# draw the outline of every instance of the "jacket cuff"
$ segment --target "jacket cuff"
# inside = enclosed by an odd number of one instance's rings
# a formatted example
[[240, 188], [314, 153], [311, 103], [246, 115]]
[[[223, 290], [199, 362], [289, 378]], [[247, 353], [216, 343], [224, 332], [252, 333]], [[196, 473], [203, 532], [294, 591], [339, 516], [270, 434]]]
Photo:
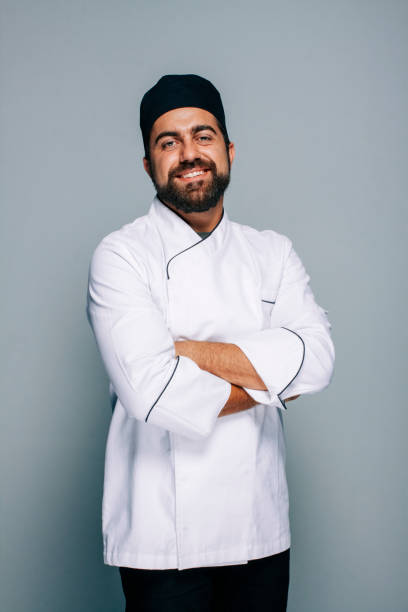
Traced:
[[273, 405], [286, 409], [284, 402], [278, 397], [291, 383], [296, 377], [300, 371], [304, 360], [305, 346], [301, 336], [288, 328], [280, 327], [281, 328], [265, 329], [245, 336], [233, 341], [245, 354], [266, 386], [268, 391], [244, 388], [258, 403]]
[[174, 367], [163, 389], [147, 414], [145, 420], [147, 422], [193, 439], [199, 439], [208, 436], [214, 428], [219, 414], [227, 402], [231, 392], [231, 384], [225, 380], [199, 368], [193, 360], [184, 356], [178, 356]]
[[268, 391], [262, 390], [256, 390], [245, 387], [243, 387], [246, 392], [259, 404], [267, 406], [274, 406], [283, 410], [287, 410], [285, 403], [279, 396]]
[[276, 396], [266, 390], [257, 390], [246, 387], [242, 387], [258, 404], [269, 405], [273, 404], [276, 400]]

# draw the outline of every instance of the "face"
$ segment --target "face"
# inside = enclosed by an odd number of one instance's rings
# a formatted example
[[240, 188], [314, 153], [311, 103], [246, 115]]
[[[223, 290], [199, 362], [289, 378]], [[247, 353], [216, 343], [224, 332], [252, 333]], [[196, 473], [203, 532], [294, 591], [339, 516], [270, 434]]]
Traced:
[[231, 142], [227, 148], [221, 131], [214, 116], [206, 110], [193, 107], [173, 109], [160, 116], [153, 125], [150, 136], [150, 161], [144, 158], [144, 166], [151, 178], [160, 199], [184, 212], [196, 212], [205, 211], [217, 205], [226, 189], [230, 179], [230, 169], [234, 156], [234, 146]]

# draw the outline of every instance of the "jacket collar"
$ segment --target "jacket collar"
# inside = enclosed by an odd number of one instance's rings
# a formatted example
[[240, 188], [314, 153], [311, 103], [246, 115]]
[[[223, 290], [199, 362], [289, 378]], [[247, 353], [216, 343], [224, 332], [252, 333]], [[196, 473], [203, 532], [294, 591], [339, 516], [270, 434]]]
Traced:
[[160, 201], [156, 194], [154, 198], [148, 213], [149, 216], [158, 230], [162, 240], [167, 267], [170, 260], [177, 256], [181, 252], [198, 244], [205, 241], [206, 251], [211, 254], [217, 252], [222, 246], [226, 238], [230, 228], [230, 221], [224, 206], [222, 216], [219, 222], [207, 237], [203, 238], [180, 216]]

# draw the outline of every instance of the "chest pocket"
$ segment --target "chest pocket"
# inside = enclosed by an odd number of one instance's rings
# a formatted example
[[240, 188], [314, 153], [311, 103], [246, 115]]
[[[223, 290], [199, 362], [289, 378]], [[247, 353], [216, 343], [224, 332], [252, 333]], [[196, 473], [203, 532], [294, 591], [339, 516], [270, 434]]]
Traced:
[[264, 298], [266, 299], [261, 299], [262, 308], [263, 316], [263, 329], [271, 328], [270, 327], [272, 313], [275, 305], [275, 300]]

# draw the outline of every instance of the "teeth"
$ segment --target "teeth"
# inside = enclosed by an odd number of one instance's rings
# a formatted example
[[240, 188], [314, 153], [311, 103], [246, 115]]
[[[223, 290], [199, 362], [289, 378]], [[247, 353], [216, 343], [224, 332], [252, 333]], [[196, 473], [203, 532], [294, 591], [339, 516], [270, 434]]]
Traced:
[[189, 178], [194, 177], [199, 175], [204, 174], [204, 171], [194, 171], [196, 172], [191, 172], [187, 174], [181, 176], [184, 178]]

